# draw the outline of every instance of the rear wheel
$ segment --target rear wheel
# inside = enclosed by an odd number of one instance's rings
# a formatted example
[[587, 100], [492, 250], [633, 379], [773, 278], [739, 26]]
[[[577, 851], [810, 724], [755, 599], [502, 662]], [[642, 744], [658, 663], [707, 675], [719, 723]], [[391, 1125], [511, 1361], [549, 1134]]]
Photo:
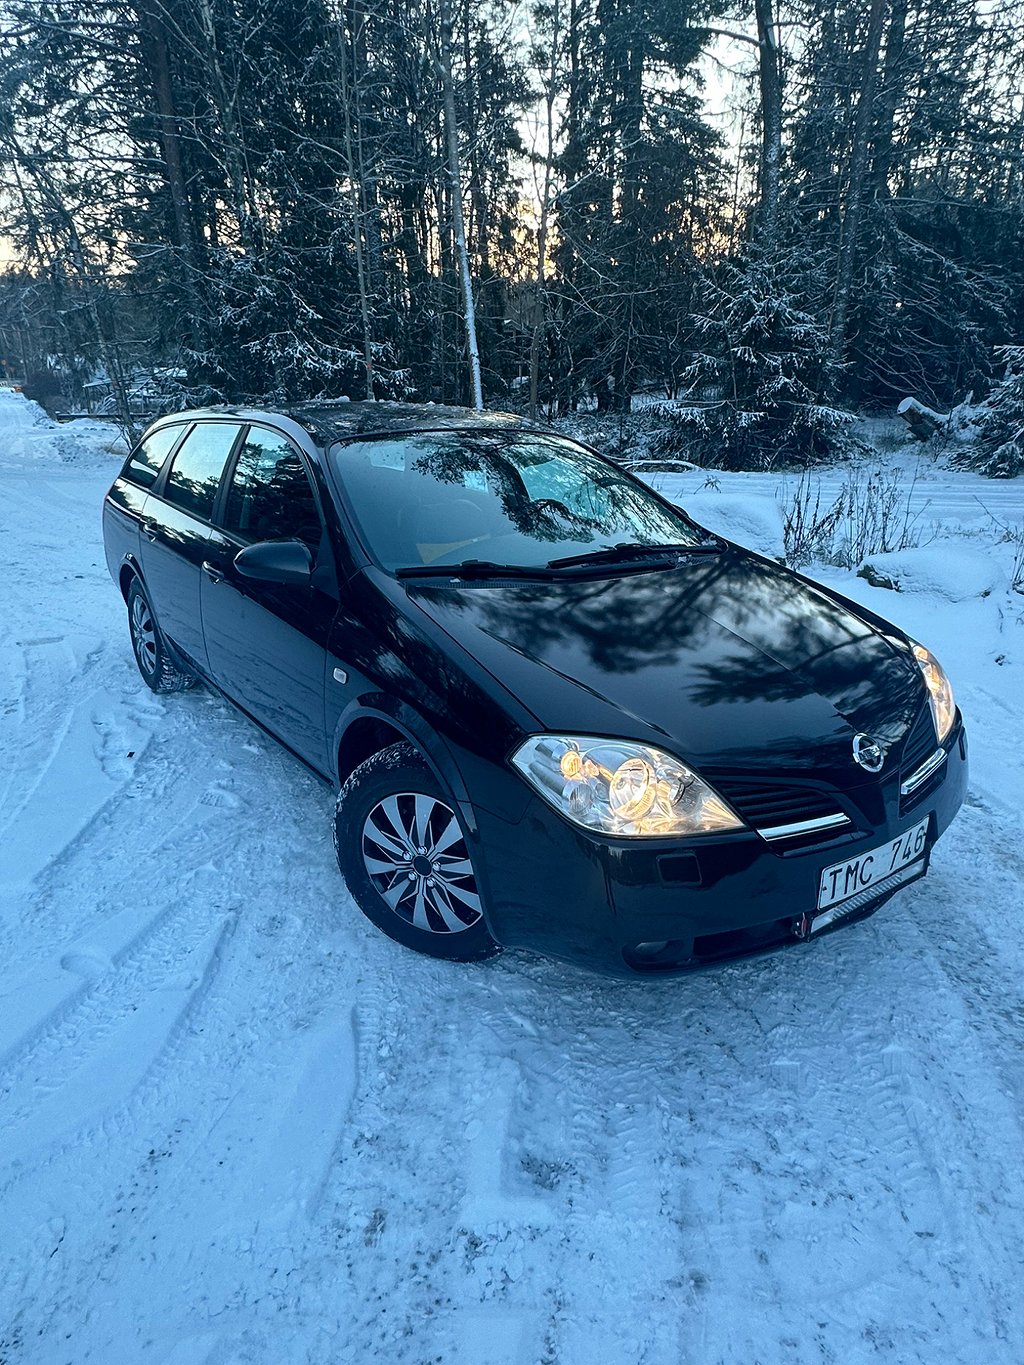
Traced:
[[197, 680], [193, 675], [184, 671], [171, 656], [160, 630], [147, 595], [140, 581], [134, 577], [128, 591], [127, 604], [131, 641], [137, 665], [145, 682], [156, 693], [168, 693], [186, 690], [194, 686]]
[[353, 772], [339, 792], [334, 824], [334, 841], [339, 865], [355, 901], [371, 921], [396, 941], [429, 955], [460, 961], [481, 960], [499, 951], [486, 926], [476, 872], [454, 804], [412, 745], [400, 742], [370, 757]]

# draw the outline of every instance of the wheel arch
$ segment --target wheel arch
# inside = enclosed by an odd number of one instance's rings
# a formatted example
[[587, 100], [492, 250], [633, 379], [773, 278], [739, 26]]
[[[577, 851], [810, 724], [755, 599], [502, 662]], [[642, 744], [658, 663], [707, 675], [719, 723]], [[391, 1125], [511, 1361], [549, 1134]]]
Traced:
[[464, 818], [476, 832], [475, 814], [462, 775], [448, 746], [431, 726], [414, 709], [381, 694], [359, 699], [346, 709], [339, 721], [333, 749], [338, 785], [342, 784], [356, 767], [377, 752], [395, 743], [406, 741], [412, 745], [459, 804]]
[[138, 580], [141, 586], [146, 587], [138, 563], [133, 556], [127, 555], [124, 560], [118, 572], [117, 580], [119, 589], [125, 602], [127, 602], [132, 580]]

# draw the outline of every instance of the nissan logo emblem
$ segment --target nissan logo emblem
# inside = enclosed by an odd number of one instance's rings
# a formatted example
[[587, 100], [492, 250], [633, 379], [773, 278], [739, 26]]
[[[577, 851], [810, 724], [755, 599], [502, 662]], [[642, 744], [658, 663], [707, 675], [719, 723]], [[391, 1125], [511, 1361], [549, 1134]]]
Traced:
[[874, 773], [879, 771], [884, 764], [885, 756], [883, 751], [879, 744], [864, 733], [858, 733], [853, 739], [853, 757], [857, 764], [869, 772]]

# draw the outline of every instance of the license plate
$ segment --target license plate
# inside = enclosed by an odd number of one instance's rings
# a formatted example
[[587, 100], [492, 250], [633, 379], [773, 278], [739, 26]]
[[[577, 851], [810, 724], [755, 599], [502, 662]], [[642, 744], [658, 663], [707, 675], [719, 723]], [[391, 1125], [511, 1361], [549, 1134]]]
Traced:
[[821, 872], [817, 906], [819, 911], [838, 905], [867, 891], [872, 887], [883, 882], [924, 857], [927, 846], [928, 818], [897, 837], [852, 859], [829, 866]]

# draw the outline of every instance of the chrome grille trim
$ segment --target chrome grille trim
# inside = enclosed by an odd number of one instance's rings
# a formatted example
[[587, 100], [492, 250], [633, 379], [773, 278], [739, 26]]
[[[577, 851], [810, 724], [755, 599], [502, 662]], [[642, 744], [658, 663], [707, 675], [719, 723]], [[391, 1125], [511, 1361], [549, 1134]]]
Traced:
[[909, 795], [930, 778], [947, 759], [947, 751], [940, 747], [931, 753], [927, 759], [907, 778], [901, 783], [900, 790], [901, 798]]
[[764, 828], [760, 828], [756, 831], [766, 840], [773, 841], [791, 838], [832, 829], [837, 829], [852, 823], [845, 814], [838, 812], [823, 817]]

